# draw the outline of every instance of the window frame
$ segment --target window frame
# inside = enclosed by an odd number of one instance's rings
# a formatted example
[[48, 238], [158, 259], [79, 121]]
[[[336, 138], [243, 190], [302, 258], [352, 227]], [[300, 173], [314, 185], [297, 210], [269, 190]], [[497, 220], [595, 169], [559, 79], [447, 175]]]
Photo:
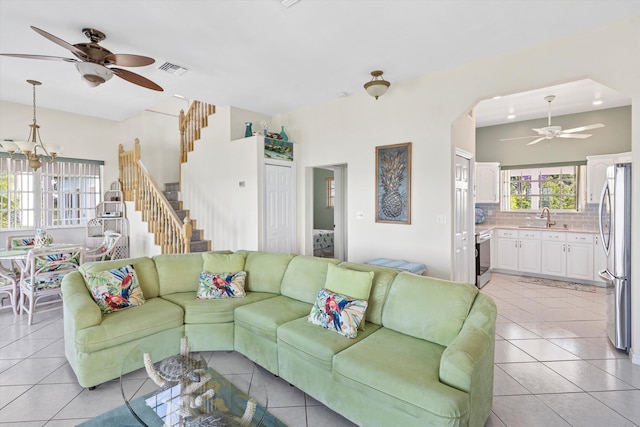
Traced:
[[0, 231], [11, 231], [42, 228], [48, 229], [84, 227], [90, 219], [95, 217], [95, 207], [102, 201], [103, 185], [103, 161], [66, 158], [59, 158], [54, 161], [43, 161], [41, 167], [35, 171], [28, 165], [28, 161], [21, 153], [10, 156], [6, 153], [0, 153]]
[[326, 201], [326, 208], [333, 209], [335, 205], [335, 181], [334, 177], [325, 177]]
[[[500, 171], [501, 199], [500, 208], [502, 212], [522, 213], [537, 212], [546, 207], [542, 202], [545, 198], [554, 197], [560, 197], [559, 204], [562, 205], [562, 199], [566, 198], [568, 194], [574, 199], [574, 207], [567, 208], [550, 207], [551, 211], [562, 213], [581, 212], [584, 208], [586, 197], [586, 188], [584, 180], [586, 166], [586, 162], [571, 162], [547, 164], [508, 166], [501, 166]], [[540, 190], [527, 196], [531, 198], [531, 207], [522, 209], [512, 208], [512, 201], [513, 197], [524, 198], [526, 195], [512, 195], [513, 176], [523, 176], [523, 172], [535, 177], [535, 179], [521, 180], [539, 184], [530, 186]], [[556, 182], [560, 184], [560, 193], [544, 193], [546, 182]], [[574, 193], [565, 193], [561, 190], [566, 187], [563, 181], [573, 181]], [[570, 178], [550, 179], [550, 175], [567, 174], [568, 167], [573, 169]]]

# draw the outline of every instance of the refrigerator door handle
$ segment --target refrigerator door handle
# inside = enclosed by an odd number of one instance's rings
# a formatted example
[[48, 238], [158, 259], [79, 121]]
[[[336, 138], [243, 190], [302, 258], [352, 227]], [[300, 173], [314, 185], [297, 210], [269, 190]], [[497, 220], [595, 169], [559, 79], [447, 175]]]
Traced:
[[604, 239], [603, 221], [603, 217], [602, 212], [605, 201], [605, 197], [607, 197], [608, 181], [606, 181], [601, 193], [599, 207], [598, 211], [599, 227], [599, 232], [601, 239], [603, 249], [606, 256], [609, 256], [609, 249], [607, 245], [608, 241]]
[[605, 269], [605, 270], [598, 271], [598, 275], [606, 282], [608, 283], [612, 283], [614, 281], [614, 277]]

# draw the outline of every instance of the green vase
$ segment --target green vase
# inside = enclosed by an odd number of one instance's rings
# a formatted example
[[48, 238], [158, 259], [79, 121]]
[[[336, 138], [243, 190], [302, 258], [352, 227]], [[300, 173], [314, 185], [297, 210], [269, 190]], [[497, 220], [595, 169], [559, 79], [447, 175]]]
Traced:
[[252, 125], [252, 123], [250, 122], [245, 122], [245, 127], [246, 125], [245, 132], [245, 137], [249, 137], [253, 136]]
[[281, 140], [284, 142], [288, 142], [288, 136], [285, 131], [284, 126], [281, 126], [280, 137], [281, 135]]

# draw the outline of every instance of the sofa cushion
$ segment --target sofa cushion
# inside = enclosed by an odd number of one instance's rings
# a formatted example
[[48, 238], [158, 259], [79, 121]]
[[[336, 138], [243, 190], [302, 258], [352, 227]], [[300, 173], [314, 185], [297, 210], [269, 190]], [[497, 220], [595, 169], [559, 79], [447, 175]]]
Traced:
[[358, 329], [364, 318], [367, 305], [367, 301], [356, 299], [324, 289], [321, 289], [318, 293], [317, 297], [307, 318], [310, 323], [338, 333], [348, 338], [356, 338]]
[[459, 333], [478, 292], [477, 287], [470, 284], [447, 281], [425, 276], [421, 276], [401, 271], [393, 282], [386, 302], [384, 306], [382, 316], [383, 326], [408, 335], [445, 346], [448, 346]]
[[292, 259], [287, 268], [283, 277], [281, 288], [281, 294], [288, 297], [311, 304], [315, 302], [318, 291], [325, 286], [328, 264], [338, 264], [340, 260], [299, 255]]
[[214, 299], [200, 300], [196, 299], [196, 292], [181, 292], [162, 296], [162, 298], [180, 306], [185, 311], [184, 320], [184, 324], [204, 324], [227, 323], [234, 321], [234, 310], [238, 307], [266, 299], [274, 297], [274, 294], [252, 292], [248, 292], [244, 298], [234, 298]]
[[371, 397], [370, 405], [389, 405], [397, 409], [417, 417], [425, 410], [444, 419], [440, 425], [457, 425], [450, 420], [465, 417], [469, 409], [469, 397], [466, 393], [441, 383], [438, 376], [440, 359], [445, 348], [437, 344], [402, 334], [387, 328], [380, 329], [334, 356], [333, 369], [336, 380], [357, 392], [364, 393]]
[[131, 264], [121, 267], [94, 273], [85, 273], [84, 277], [86, 285], [95, 301], [100, 308], [103, 314], [121, 310], [131, 307], [142, 305], [145, 301], [135, 270]]
[[305, 318], [300, 318], [284, 324], [278, 328], [277, 334], [279, 346], [285, 346], [289, 349], [294, 351], [303, 358], [330, 371], [332, 370], [333, 356], [336, 354], [375, 332], [380, 326], [373, 324], [368, 325], [366, 331], [360, 331], [355, 339], [348, 339], [312, 324], [308, 322]]
[[245, 254], [237, 253], [230, 254], [214, 253], [202, 253], [203, 262], [203, 266], [202, 270], [214, 273], [235, 272], [244, 271], [245, 263]]
[[84, 276], [95, 273], [121, 267], [128, 265], [132, 265], [135, 269], [137, 277], [145, 299], [153, 298], [159, 296], [159, 280], [156, 266], [151, 258], [144, 257], [138, 258], [120, 259], [107, 261], [86, 263], [80, 266], [79, 270]]
[[155, 334], [162, 331], [182, 326], [184, 315], [182, 308], [177, 305], [159, 298], [147, 299], [143, 305], [104, 315], [100, 324], [75, 331], [75, 337], [76, 351], [90, 353], [117, 346], [123, 343], [138, 340]]
[[197, 299], [241, 298], [245, 296], [245, 286], [246, 272], [243, 271], [231, 273], [212, 273], [204, 271], [200, 275], [200, 281], [198, 290], [196, 295]]
[[[370, 294], [374, 273], [370, 271], [358, 271], [338, 266], [333, 264], [328, 264], [327, 276], [325, 284], [325, 289], [335, 293], [347, 296], [359, 300], [366, 301], [368, 307], [368, 301]], [[365, 330], [365, 321], [364, 317], [358, 321], [358, 329]]]
[[299, 318], [306, 318], [311, 309], [311, 304], [307, 303], [283, 296], [275, 296], [275, 297], [249, 305], [238, 307], [235, 311], [235, 325], [249, 330], [254, 333], [275, 342], [277, 338], [277, 328], [283, 324]]
[[197, 291], [199, 284], [199, 276], [203, 269], [203, 259], [201, 254], [185, 253], [187, 254], [165, 254], [153, 256], [153, 260], [159, 276], [159, 294], [161, 296], [178, 292]]
[[339, 266], [347, 269], [359, 271], [370, 271], [374, 273], [370, 294], [368, 300], [369, 304], [366, 313], [366, 319], [367, 323], [372, 322], [379, 325], [382, 325], [382, 309], [392, 282], [398, 274], [398, 271], [390, 268], [374, 266], [367, 264], [362, 264], [346, 262], [341, 262]]
[[244, 270], [247, 272], [246, 287], [246, 291], [261, 292], [269, 292], [279, 294], [281, 282], [288, 265], [295, 255], [254, 251], [239, 251], [236, 253], [244, 253], [246, 257]]

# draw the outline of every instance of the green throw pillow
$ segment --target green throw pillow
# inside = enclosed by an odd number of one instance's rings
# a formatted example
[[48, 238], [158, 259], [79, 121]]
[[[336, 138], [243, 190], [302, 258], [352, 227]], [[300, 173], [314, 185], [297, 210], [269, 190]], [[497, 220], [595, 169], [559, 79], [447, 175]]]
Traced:
[[236, 253], [232, 254], [208, 253], [203, 253], [203, 271], [215, 273], [232, 272], [245, 271], [245, 254]]
[[[352, 270], [329, 263], [325, 285], [325, 289], [340, 294], [356, 299], [361, 300], [368, 301], [372, 285], [374, 274], [373, 272], [365, 272]], [[364, 330], [365, 323], [364, 318], [360, 324], [360, 329]]]

